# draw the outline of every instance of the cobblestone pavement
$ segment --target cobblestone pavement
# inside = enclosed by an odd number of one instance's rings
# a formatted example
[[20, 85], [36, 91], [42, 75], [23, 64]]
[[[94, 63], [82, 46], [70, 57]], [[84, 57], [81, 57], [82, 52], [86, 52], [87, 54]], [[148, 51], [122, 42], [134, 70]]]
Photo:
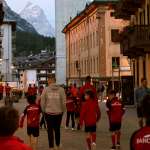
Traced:
[[[86, 150], [85, 145], [84, 131], [77, 131], [65, 130], [64, 127], [65, 118], [64, 116], [62, 127], [62, 150]], [[126, 115], [125, 113], [122, 129], [122, 137], [121, 142], [122, 150], [129, 150], [129, 140], [131, 135], [137, 128], [137, 121], [135, 108], [132, 108], [130, 107], [126, 109]], [[108, 122], [105, 110], [105, 104], [103, 103], [101, 103], [101, 109], [102, 115], [101, 120], [98, 124], [97, 135], [97, 150], [109, 150], [111, 145], [110, 132], [109, 134], [108, 127]], [[39, 145], [39, 150], [48, 150], [48, 143], [46, 130], [42, 129], [40, 130]], [[28, 137], [27, 139], [26, 129], [19, 129], [16, 134], [18, 136], [24, 140], [26, 144], [27, 142], [28, 144]], [[21, 99], [19, 103], [15, 104], [14, 103], [14, 107], [18, 109], [21, 113], [26, 105], [25, 99]], [[4, 104], [3, 103], [1, 100], [0, 105], [0, 106]]]

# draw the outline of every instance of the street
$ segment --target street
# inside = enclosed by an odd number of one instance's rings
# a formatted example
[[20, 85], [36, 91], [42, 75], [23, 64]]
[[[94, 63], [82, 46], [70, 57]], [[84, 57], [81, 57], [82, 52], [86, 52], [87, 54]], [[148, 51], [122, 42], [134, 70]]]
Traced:
[[[62, 150], [84, 150], [86, 149], [85, 144], [84, 131], [78, 131], [66, 130], [64, 127], [65, 117], [64, 117], [62, 125]], [[132, 134], [137, 128], [137, 121], [135, 108], [131, 107], [128, 107], [125, 114], [122, 129], [122, 138], [121, 142], [122, 150], [129, 150], [129, 143], [130, 137]], [[101, 103], [101, 108], [102, 116], [100, 122], [98, 123], [97, 136], [97, 150], [109, 150], [111, 145], [111, 140], [110, 135], [108, 129], [108, 123], [107, 116], [105, 110], [105, 103]], [[38, 150], [48, 150], [48, 145], [47, 134], [45, 129], [41, 129], [40, 131], [39, 144]], [[28, 143], [28, 140], [26, 132], [26, 128], [22, 129], [19, 129], [16, 134], [18, 136], [23, 139], [25, 143]], [[19, 110], [21, 113], [26, 105], [26, 101], [25, 99], [21, 99], [19, 103], [15, 103], [14, 106], [15, 108]], [[1, 106], [3, 102], [1, 100]]]

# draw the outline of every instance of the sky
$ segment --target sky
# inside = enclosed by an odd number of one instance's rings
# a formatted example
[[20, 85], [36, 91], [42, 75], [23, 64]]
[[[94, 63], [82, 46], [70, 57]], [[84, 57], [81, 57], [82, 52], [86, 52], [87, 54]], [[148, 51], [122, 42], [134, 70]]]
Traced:
[[25, 6], [28, 2], [33, 2], [31, 3], [36, 4], [40, 6], [44, 11], [47, 17], [47, 18], [52, 26], [55, 27], [55, 0], [6, 0], [6, 1], [11, 8], [13, 10], [18, 13], [20, 13], [20, 12]]

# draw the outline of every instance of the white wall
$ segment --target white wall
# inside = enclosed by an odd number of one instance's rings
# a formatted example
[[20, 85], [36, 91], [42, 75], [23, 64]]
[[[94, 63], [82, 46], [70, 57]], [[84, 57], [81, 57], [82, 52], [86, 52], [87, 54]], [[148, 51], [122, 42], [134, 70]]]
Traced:
[[55, 7], [56, 25], [55, 29], [56, 27], [56, 75], [57, 83], [60, 84], [65, 84], [66, 82], [66, 51], [65, 40], [65, 36], [62, 32], [63, 29], [68, 22], [69, 24], [70, 18], [76, 16], [77, 12], [83, 10], [86, 4], [86, 0], [55, 0]]
[[4, 76], [4, 80], [7, 81], [11, 81], [12, 79], [12, 68], [11, 70], [12, 62], [12, 26], [8, 24], [3, 24], [1, 28], [2, 28], [3, 37], [2, 40], [2, 45], [3, 49], [2, 54], [2, 69], [1, 71]]

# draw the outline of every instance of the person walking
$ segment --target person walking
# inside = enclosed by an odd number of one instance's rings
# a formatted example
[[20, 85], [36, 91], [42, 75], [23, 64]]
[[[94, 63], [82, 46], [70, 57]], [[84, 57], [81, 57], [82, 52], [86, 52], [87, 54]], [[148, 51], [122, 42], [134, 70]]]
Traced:
[[107, 102], [106, 103], [107, 112], [109, 121], [110, 129], [109, 129], [111, 133], [112, 145], [111, 150], [116, 150], [117, 148], [120, 149], [120, 141], [121, 133], [122, 119], [124, 112], [125, 114], [125, 109], [121, 101], [121, 100], [116, 97], [116, 92], [113, 90], [112, 89], [109, 93]]
[[31, 146], [33, 150], [37, 150], [38, 143], [39, 131], [40, 119], [41, 107], [37, 104], [36, 103], [36, 96], [32, 95], [34, 96], [27, 96], [27, 100], [29, 104], [25, 109], [21, 116], [20, 123], [20, 128], [23, 128], [23, 125], [25, 117], [27, 116], [27, 135], [29, 136], [29, 140], [30, 146]]
[[131, 135], [130, 146], [130, 150], [150, 150], [150, 141], [149, 143], [150, 139], [150, 95], [146, 95], [142, 101], [141, 103], [141, 107], [143, 118], [145, 119], [145, 123], [146, 125], [140, 129], [133, 133], [132, 137]]
[[66, 129], [70, 128], [69, 127], [69, 123], [70, 119], [71, 116], [72, 124], [72, 131], [76, 130], [75, 129], [75, 102], [71, 93], [71, 92], [67, 94], [67, 103], [66, 101], [67, 112], [66, 125]]
[[95, 96], [93, 91], [91, 90], [89, 90], [85, 91], [85, 102], [82, 107], [81, 109], [80, 122], [81, 129], [84, 122], [85, 127], [86, 137], [87, 146], [88, 150], [96, 150], [96, 125], [98, 121], [99, 121], [101, 116], [100, 109], [98, 105], [98, 103], [99, 102], [95, 101]]
[[4, 87], [1, 82], [0, 87], [0, 100], [4, 99], [3, 98]]
[[137, 110], [137, 115], [138, 119], [139, 127], [143, 127], [143, 116], [141, 106], [143, 98], [148, 94], [150, 94], [150, 90], [147, 86], [147, 82], [146, 78], [142, 78], [141, 81], [141, 87], [137, 88], [137, 90], [135, 92], [135, 99]]
[[6, 97], [10, 97], [11, 93], [11, 88], [7, 82], [5, 88]]
[[93, 91], [94, 92], [95, 100], [97, 99], [97, 94], [96, 89], [91, 83], [91, 77], [89, 76], [87, 76], [85, 80], [85, 85], [84, 85], [80, 88], [80, 92], [79, 93], [81, 101], [84, 102], [85, 100], [85, 91], [89, 89]]
[[[54, 150], [54, 146], [56, 144], [56, 149], [59, 150], [60, 150], [60, 128], [63, 114], [66, 110], [66, 96], [65, 92], [63, 88], [56, 84], [56, 80], [54, 76], [53, 77], [52, 75], [48, 77], [48, 87], [44, 89], [42, 94], [41, 97], [41, 106], [42, 110], [45, 114], [46, 122], [47, 122], [48, 134], [49, 146], [50, 150]], [[55, 138], [55, 144], [54, 143], [54, 136]], [[55, 136], [54, 135], [55, 133]]]

